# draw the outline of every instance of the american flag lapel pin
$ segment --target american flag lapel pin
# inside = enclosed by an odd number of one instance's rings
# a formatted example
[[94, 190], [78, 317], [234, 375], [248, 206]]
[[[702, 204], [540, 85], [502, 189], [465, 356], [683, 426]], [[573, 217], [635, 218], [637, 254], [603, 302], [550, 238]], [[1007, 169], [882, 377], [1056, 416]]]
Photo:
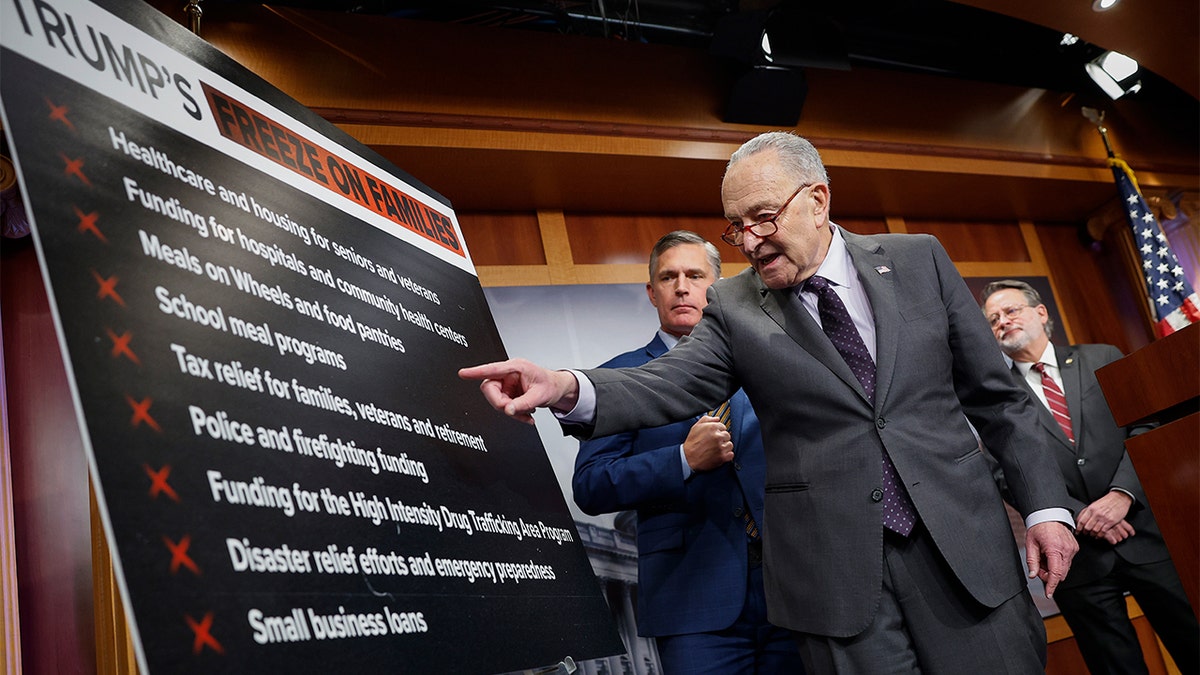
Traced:
[[881, 275], [888, 273], [891, 271], [889, 267], [884, 265], [880, 265], [873, 268]]

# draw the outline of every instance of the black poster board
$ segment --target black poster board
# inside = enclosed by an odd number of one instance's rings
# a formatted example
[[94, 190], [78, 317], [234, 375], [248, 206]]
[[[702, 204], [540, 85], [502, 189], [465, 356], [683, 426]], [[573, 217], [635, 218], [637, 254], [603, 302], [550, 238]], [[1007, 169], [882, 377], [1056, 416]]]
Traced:
[[623, 651], [536, 431], [498, 416], [456, 370], [506, 356], [449, 202], [153, 10], [131, 0], [1, 0], [0, 102], [42, 264], [124, 601], [131, 614], [140, 667], [147, 672], [417, 672], [501, 672]]

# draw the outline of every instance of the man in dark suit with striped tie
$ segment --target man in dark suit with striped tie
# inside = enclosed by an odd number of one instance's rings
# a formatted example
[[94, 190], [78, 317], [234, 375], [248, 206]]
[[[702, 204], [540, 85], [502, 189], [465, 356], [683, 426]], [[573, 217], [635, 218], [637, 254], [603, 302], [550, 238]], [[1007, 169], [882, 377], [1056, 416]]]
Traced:
[[1005, 280], [989, 283], [981, 293], [982, 308], [1003, 351], [1013, 360], [1013, 373], [1019, 383], [1042, 402], [1038, 427], [1061, 472], [1076, 515], [1079, 548], [1070, 571], [1054, 596], [1092, 673], [1147, 673], [1138, 639], [1127, 612], [1124, 593], [1130, 591], [1183, 673], [1197, 673], [1200, 656], [1200, 629], [1123, 442], [1127, 437], [1145, 429], [1117, 427], [1097, 381], [1096, 370], [1122, 357], [1120, 351], [1111, 345], [1085, 344], [1057, 347], [1049, 341], [1054, 325], [1036, 289], [1023, 281]]
[[[802, 673], [803, 667], [790, 632], [767, 623], [761, 564], [762, 541], [757, 526], [763, 517], [765, 461], [758, 421], [745, 394], [739, 390], [731, 399], [706, 415], [679, 422], [581, 442], [573, 482], [574, 499], [582, 510], [592, 515], [621, 510], [636, 509], [639, 577], [637, 622], [639, 636], [655, 637], [665, 674]], [[666, 353], [700, 321], [708, 287], [720, 276], [720, 256], [715, 246], [691, 231], [674, 231], [659, 239], [651, 254], [647, 294], [658, 315], [661, 328], [645, 347], [617, 356], [600, 367], [611, 368], [641, 365]]]

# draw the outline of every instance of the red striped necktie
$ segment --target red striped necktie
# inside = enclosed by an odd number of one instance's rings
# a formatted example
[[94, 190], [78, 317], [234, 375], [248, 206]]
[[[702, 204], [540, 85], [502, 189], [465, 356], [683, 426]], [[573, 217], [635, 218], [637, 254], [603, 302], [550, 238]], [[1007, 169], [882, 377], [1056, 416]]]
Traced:
[[1046, 364], [1039, 362], [1031, 366], [1041, 374], [1041, 380], [1047, 404], [1055, 420], [1061, 428], [1071, 443], [1075, 442], [1069, 411], [1065, 397], [1061, 389], [1046, 370]]

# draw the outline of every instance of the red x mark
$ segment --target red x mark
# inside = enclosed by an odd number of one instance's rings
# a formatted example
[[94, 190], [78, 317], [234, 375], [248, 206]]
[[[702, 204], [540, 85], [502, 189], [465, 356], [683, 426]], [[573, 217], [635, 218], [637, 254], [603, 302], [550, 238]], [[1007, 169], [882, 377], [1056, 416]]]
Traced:
[[157, 471], [153, 470], [148, 464], [143, 464], [144, 470], [152, 481], [149, 494], [153, 499], [160, 493], [165, 494], [177, 503], [180, 502], [180, 498], [167, 481], [171, 470], [171, 465], [165, 465]]
[[211, 612], [206, 613], [202, 621], [198, 622], [189, 615], [184, 614], [189, 627], [195, 632], [195, 639], [193, 645], [193, 654], [199, 654], [206, 645], [219, 654], [223, 654], [224, 650], [218, 641], [212, 636], [210, 632], [213, 621], [213, 614]]
[[110, 355], [114, 358], [123, 355], [136, 364], [140, 365], [140, 360], [132, 350], [129, 345], [132, 335], [128, 330], [119, 337], [110, 329], [106, 328], [106, 332], [113, 344], [112, 350]]
[[106, 237], [98, 228], [96, 224], [99, 215], [95, 211], [85, 214], [77, 207], [73, 207], [74, 211], [79, 220], [77, 228], [78, 232], [90, 232], [103, 242], [107, 243]]
[[75, 131], [75, 128], [67, 116], [69, 109], [66, 105], [58, 106], [47, 98], [44, 99], [51, 111], [49, 117], [52, 120], [60, 121], [73, 131]]
[[103, 277], [93, 269], [91, 272], [99, 287], [97, 295], [97, 299], [103, 299], [106, 297], [112, 297], [112, 299], [123, 307], [126, 306], [121, 296], [116, 292], [115, 288], [120, 278], [115, 275], [108, 278]]
[[64, 153], [59, 153], [61, 158], [66, 165], [64, 171], [64, 175], [74, 175], [80, 179], [86, 185], [91, 186], [90, 181], [83, 172], [82, 169], [84, 162], [83, 158], [75, 159], [68, 158]]
[[149, 426], [156, 431], [162, 432], [157, 422], [150, 416], [149, 409], [152, 404], [152, 398], [148, 397], [139, 402], [126, 394], [127, 402], [133, 410], [133, 416], [131, 420], [131, 425], [136, 428], [141, 422], [145, 422]]
[[198, 576], [201, 575], [199, 568], [187, 553], [190, 546], [190, 535], [185, 535], [177, 544], [164, 535], [162, 538], [164, 543], [171, 552], [172, 556], [170, 567], [171, 573], [175, 574], [181, 565], [187, 568]]

